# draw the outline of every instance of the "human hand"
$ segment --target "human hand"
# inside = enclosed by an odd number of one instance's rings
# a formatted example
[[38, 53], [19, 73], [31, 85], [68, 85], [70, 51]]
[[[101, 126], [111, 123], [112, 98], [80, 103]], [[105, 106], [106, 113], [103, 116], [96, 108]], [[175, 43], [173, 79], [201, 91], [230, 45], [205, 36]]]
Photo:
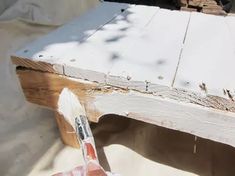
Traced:
[[95, 163], [95, 162], [90, 161], [90, 163], [89, 161], [86, 167], [82, 166], [79, 166], [75, 168], [70, 171], [62, 173], [59, 173], [52, 176], [108, 176], [106, 172], [104, 170], [100, 165]]

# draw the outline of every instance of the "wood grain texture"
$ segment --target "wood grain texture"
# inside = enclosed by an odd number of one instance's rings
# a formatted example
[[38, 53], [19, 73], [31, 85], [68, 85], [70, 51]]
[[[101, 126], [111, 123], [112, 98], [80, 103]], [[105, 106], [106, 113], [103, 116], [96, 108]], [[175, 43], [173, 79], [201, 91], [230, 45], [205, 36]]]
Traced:
[[[75, 92], [78, 96], [80, 101], [84, 106], [90, 102], [94, 98], [93, 95], [94, 92], [105, 92], [109, 91], [109, 87], [104, 86], [104, 85], [91, 82], [82, 80], [77, 80], [60, 75], [56, 74], [48, 73], [32, 70], [18, 68], [16, 72], [17, 72], [24, 94], [26, 98], [29, 102], [44, 106], [53, 110], [57, 110], [58, 98], [62, 90], [66, 87]], [[87, 113], [90, 121], [97, 122], [99, 117], [101, 116], [100, 113], [95, 111], [88, 111]]]
[[21, 84], [23, 91], [24, 89], [25, 96], [27, 100], [33, 103], [45, 106], [53, 109], [57, 109], [57, 105], [58, 97], [60, 93], [64, 87], [67, 87], [72, 90], [77, 89], [79, 89], [78, 96], [79, 94], [79, 100], [83, 102], [87, 102], [90, 97], [87, 94], [89, 90], [95, 89], [95, 88], [99, 85], [94, 83], [88, 82], [85, 85], [82, 81], [78, 82], [73, 79], [66, 78], [65, 76], [54, 74], [47, 73], [39, 71], [30, 70], [22, 68], [18, 68], [17, 71]]
[[55, 116], [60, 133], [61, 137], [61, 139], [63, 142], [65, 144], [75, 148], [79, 148], [80, 147], [79, 140], [78, 142], [76, 134], [72, 126], [66, 121], [62, 115], [57, 112], [55, 112]]
[[48, 63], [39, 61], [36, 62], [26, 58], [21, 58], [16, 56], [12, 56], [11, 59], [13, 64], [18, 65], [16, 66], [21, 66], [36, 70], [40, 70], [41, 71], [55, 73], [59, 74], [63, 74], [63, 66], [59, 65], [53, 64]]
[[149, 84], [148, 86], [148, 90], [147, 92], [156, 96], [157, 96], [168, 99], [173, 100], [180, 102], [193, 104], [198, 106], [211, 108], [230, 112], [235, 112], [235, 103], [231, 100], [227, 98], [211, 95], [209, 95], [204, 92], [194, 92], [183, 89], [177, 88], [171, 88], [158, 85], [154, 84]]
[[[235, 146], [235, 113], [227, 112], [199, 106], [188, 103], [184, 103], [177, 100], [162, 97], [157, 95], [128, 90], [82, 80], [80, 79], [72, 79], [52, 73], [46, 73], [30, 70], [19, 69], [17, 72], [19, 76], [23, 90], [28, 101], [48, 107], [57, 110], [57, 105], [58, 97], [61, 91], [65, 87], [70, 88], [78, 97], [84, 106], [88, 115], [89, 121], [97, 122], [101, 116], [108, 114], [116, 114], [151, 123], [168, 128], [189, 133], [230, 145]], [[31, 77], [31, 76], [35, 78], [31, 80], [27, 78]]]
[[204, 138], [227, 144], [235, 147], [235, 122], [234, 113], [227, 113], [206, 108], [198, 107], [194, 105], [186, 104], [175, 101], [163, 99], [155, 96], [142, 94], [131, 91], [127, 93], [122, 93], [113, 91], [112, 94], [106, 95], [97, 95], [93, 105], [101, 112], [105, 114], [117, 114], [121, 115], [138, 120], [144, 121], [150, 123], [164, 127], [193, 134], [198, 136]]

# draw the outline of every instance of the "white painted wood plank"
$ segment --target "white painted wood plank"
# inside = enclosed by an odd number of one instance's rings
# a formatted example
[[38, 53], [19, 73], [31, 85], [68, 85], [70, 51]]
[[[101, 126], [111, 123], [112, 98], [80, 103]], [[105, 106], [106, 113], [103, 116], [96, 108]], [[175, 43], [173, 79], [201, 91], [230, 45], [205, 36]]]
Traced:
[[[229, 94], [233, 95], [235, 88], [235, 81], [233, 81], [233, 75], [235, 75], [235, 71], [234, 67], [235, 63], [235, 57], [234, 36], [226, 21], [227, 17], [215, 16], [211, 15], [207, 15], [199, 13], [192, 13], [192, 14], [186, 39], [176, 78], [174, 87], [181, 88], [192, 91], [203, 92], [203, 88], [204, 86], [209, 94], [222, 97], [231, 98]], [[205, 86], [201, 84], [204, 82]]]
[[52, 64], [63, 65], [64, 59], [71, 60], [74, 58], [73, 51], [77, 49], [76, 47], [83, 41], [90, 36], [96, 32], [98, 28], [102, 27], [102, 26], [110, 21], [114, 18], [124, 10], [130, 6], [129, 4], [117, 3], [102, 2], [98, 6], [91, 10], [87, 12], [87, 13], [64, 26], [59, 28], [51, 33], [32, 43], [17, 52], [13, 56], [22, 58], [26, 58], [35, 61], [41, 61]]
[[209, 139], [227, 144], [235, 147], [235, 118], [234, 113], [226, 112], [204, 108], [200, 106], [190, 104], [186, 104], [175, 101], [169, 100], [164, 99], [150, 95], [133, 92], [126, 93], [114, 92], [111, 94], [107, 94], [97, 95], [91, 104], [88, 105], [87, 108], [96, 109], [101, 113], [106, 114], [114, 114], [123, 115], [127, 117], [143, 121], [161, 126], [168, 128], [185, 132], [199, 136], [203, 138]]
[[[91, 12], [81, 18], [72, 22], [16, 53], [16, 56], [29, 59], [35, 61], [41, 61], [56, 65], [55, 69], [58, 68], [57, 73], [63, 71], [63, 74], [70, 76], [87, 79], [92, 81], [105, 82], [106, 74], [114, 76], [119, 76], [131, 78], [131, 81], [140, 81], [141, 87], [145, 90], [145, 81], [166, 85], [170, 87], [177, 65], [179, 56], [189, 17], [189, 13], [176, 11], [164, 10], [157, 7], [128, 5], [129, 4], [109, 3], [101, 3], [101, 5]], [[125, 12], [121, 13], [122, 9], [126, 9]]]
[[77, 77], [80, 71], [76, 68], [81, 68], [86, 70], [90, 70], [107, 74], [110, 72], [110, 69], [115, 61], [119, 59], [125, 59], [121, 57], [121, 53], [125, 52], [122, 45], [127, 46], [129, 43], [123, 43], [121, 39], [129, 38], [129, 33], [126, 31], [133, 29], [140, 29], [147, 24], [159, 9], [158, 7], [136, 6], [131, 6], [126, 9], [126, 11], [119, 15], [107, 24], [105, 25], [94, 34], [85, 41], [76, 46], [76, 49], [74, 48], [73, 52], [69, 53], [69, 56], [63, 58], [67, 58], [69, 57], [74, 59], [72, 63], [70, 60], [63, 59], [65, 74], [67, 75]]
[[111, 69], [110, 74], [111, 75], [127, 77], [131, 79], [131, 81], [145, 81], [154, 83], [166, 86], [170, 86], [173, 79], [181, 49], [187, 25], [189, 18], [189, 13], [187, 12], [172, 11], [168, 10], [160, 9], [152, 18], [143, 27], [139, 28], [135, 27], [130, 29], [126, 31], [126, 37], [121, 38], [119, 42], [111, 43], [113, 51], [120, 59], [116, 59]]

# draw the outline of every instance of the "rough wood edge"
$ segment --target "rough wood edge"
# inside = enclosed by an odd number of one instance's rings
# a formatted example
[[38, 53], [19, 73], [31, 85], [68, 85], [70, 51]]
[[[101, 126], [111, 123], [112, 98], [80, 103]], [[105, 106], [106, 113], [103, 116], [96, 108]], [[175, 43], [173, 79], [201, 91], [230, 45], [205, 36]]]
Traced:
[[202, 91], [202, 93], [198, 92], [194, 92], [182, 89], [177, 88], [173, 88], [165, 87], [163, 88], [158, 85], [152, 84], [149, 85], [149, 91], [147, 91], [156, 96], [161, 96], [159, 97], [170, 99], [181, 102], [197, 105], [204, 107], [211, 108], [219, 110], [231, 112], [235, 112], [235, 103], [233, 99], [220, 97], [208, 94], [207, 93]]
[[61, 139], [65, 145], [68, 145], [75, 148], [80, 148], [79, 141], [78, 142], [77, 137], [73, 128], [64, 118], [62, 115], [55, 111], [55, 117], [60, 133]]
[[[86, 109], [87, 114], [90, 121], [97, 122], [101, 116], [108, 114], [113, 114], [122, 115], [131, 118], [151, 123], [168, 128], [185, 132], [216, 141], [235, 146], [234, 134], [235, 117], [234, 113], [198, 106], [194, 104], [179, 102], [172, 99], [164, 99], [159, 96], [154, 96], [151, 94], [108, 86], [77, 79], [76, 80], [52, 73], [48, 73], [31, 70], [25, 70], [19, 69], [17, 72], [19, 76], [23, 90], [28, 101], [49, 107], [55, 110], [57, 109], [57, 101], [61, 90], [65, 87], [70, 88], [79, 98]], [[34, 77], [34, 79], [28, 79], [28, 76]]]
[[[101, 89], [101, 87], [104, 88], [105, 86], [92, 82], [77, 79], [69, 78], [65, 76], [52, 73], [45, 72], [22, 68], [16, 68], [16, 72], [19, 78], [24, 94], [26, 98], [29, 102], [43, 106], [53, 110], [57, 111], [57, 107], [58, 99], [60, 93], [62, 89], [66, 87], [73, 91], [78, 96], [80, 101], [84, 106], [92, 100], [94, 92], [98, 92], [103, 91], [107, 92], [108, 90]], [[89, 120], [96, 123], [101, 115], [99, 112], [91, 111], [87, 112]]]
[[29, 68], [46, 72], [61, 74], [70, 77], [81, 79], [99, 84], [103, 84], [108, 86], [112, 86], [128, 90], [132, 90], [150, 94], [164, 98], [168, 98], [186, 103], [196, 104], [201, 106], [231, 112], [235, 112], [235, 103], [234, 99], [229, 96], [226, 98], [213, 95], [202, 90], [202, 92], [193, 92], [189, 90], [185, 90], [172, 87], [163, 86], [161, 85], [153, 84], [147, 81], [133, 81], [123, 77], [119, 76], [108, 75], [103, 73], [98, 73], [93, 71], [80, 69], [73, 70], [70, 75], [66, 70], [66, 75], [64, 69], [63, 65], [62, 67], [42, 62], [36, 62], [26, 59], [12, 56], [12, 62], [17, 65], [23, 66]]
[[61, 74], [63, 74], [63, 66], [59, 65], [52, 64], [41, 61], [33, 61], [29, 59], [16, 56], [11, 56], [11, 60], [14, 65], [19, 66], [25, 67], [30, 69], [42, 71], [47, 72]]

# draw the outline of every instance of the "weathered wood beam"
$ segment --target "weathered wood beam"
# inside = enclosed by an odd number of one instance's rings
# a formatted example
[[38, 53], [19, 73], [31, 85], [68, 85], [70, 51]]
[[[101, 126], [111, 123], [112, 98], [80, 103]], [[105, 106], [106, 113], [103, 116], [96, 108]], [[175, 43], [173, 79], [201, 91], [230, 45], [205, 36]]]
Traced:
[[113, 114], [122, 115], [131, 118], [151, 123], [168, 128], [185, 132], [216, 141], [235, 146], [235, 114], [231, 112], [227, 112], [199, 106], [188, 103], [180, 102], [146, 93], [114, 87], [82, 80], [78, 79], [72, 79], [65, 76], [37, 71], [24, 69], [17, 69], [17, 73], [19, 76], [23, 90], [28, 101], [48, 107], [57, 110], [57, 105], [58, 97], [61, 91], [65, 87], [67, 87], [75, 93], [84, 106], [88, 115], [89, 121], [97, 122], [101, 116], [108, 114]]
[[[62, 76], [54, 74], [46, 73], [39, 71], [28, 70], [23, 68], [19, 69], [19, 67], [17, 70], [24, 93], [27, 100], [32, 103], [44, 106], [51, 109], [55, 111], [55, 117], [60, 133], [61, 139], [63, 143], [72, 147], [79, 148], [79, 143], [76, 135], [74, 130], [70, 124], [66, 122], [62, 115], [57, 112], [57, 105], [58, 97], [61, 91], [64, 87], [68, 87], [73, 90], [78, 89], [76, 90], [80, 90], [76, 93], [83, 102], [87, 102], [89, 98], [86, 94], [86, 90], [95, 86], [92, 84], [85, 84], [71, 80], [72, 79], [66, 79]], [[99, 117], [92, 114], [88, 117]], [[91, 118], [90, 121], [97, 121]]]
[[[155, 7], [139, 6], [117, 3], [104, 2], [83, 16], [75, 20], [27, 46], [12, 55], [12, 60], [15, 65], [24, 67], [28, 69], [17, 69], [23, 90], [28, 101], [50, 108], [56, 111], [59, 94], [64, 87], [71, 89], [78, 97], [86, 109], [90, 121], [97, 122], [102, 115], [109, 114], [116, 114], [148, 122], [165, 127], [189, 133], [235, 146], [235, 119], [235, 96], [234, 89], [235, 85], [230, 76], [235, 74], [233, 67], [234, 57], [233, 37], [231, 32], [234, 27], [234, 17], [221, 17], [199, 13], [172, 11]], [[63, 141], [67, 143], [75, 138], [67, 135], [71, 126], [66, 126], [57, 113], [56, 117]], [[216, 4], [214, 0], [192, 0], [191, 2], [202, 5], [197, 10], [203, 9], [208, 10], [214, 9], [221, 10]], [[192, 8], [192, 4], [185, 6]]]
[[61, 139], [63, 142], [65, 144], [75, 148], [79, 148], [80, 146], [79, 142], [75, 133], [75, 131], [71, 125], [66, 121], [62, 115], [55, 111], [55, 118], [60, 132], [61, 138]]

